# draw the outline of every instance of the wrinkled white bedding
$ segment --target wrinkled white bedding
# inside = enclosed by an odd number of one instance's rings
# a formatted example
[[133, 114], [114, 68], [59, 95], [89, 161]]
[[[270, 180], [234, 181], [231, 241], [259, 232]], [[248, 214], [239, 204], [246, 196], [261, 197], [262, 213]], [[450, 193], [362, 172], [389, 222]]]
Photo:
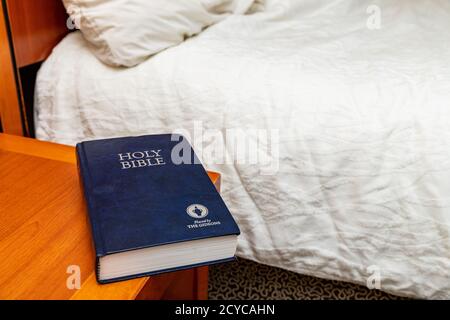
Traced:
[[[238, 250], [239, 256], [305, 274], [365, 284], [370, 275], [380, 275], [381, 290], [403, 295], [432, 298], [450, 298], [450, 31], [450, 1], [437, 1], [381, 1], [269, 0], [266, 11], [249, 16], [234, 16], [208, 29], [198, 36], [160, 54], [134, 68], [116, 69], [102, 64], [96, 59], [79, 33], [74, 33], [66, 37], [39, 71], [36, 93], [36, 133], [38, 138], [68, 144], [92, 138], [168, 132], [176, 128], [193, 128], [193, 121], [203, 121], [204, 127], [222, 129], [248, 127], [279, 130], [279, 171], [274, 175], [261, 175], [258, 166], [249, 164], [221, 165], [206, 164], [208, 168], [220, 170], [224, 175], [223, 196], [242, 229]], [[381, 14], [381, 29], [367, 29], [368, 4], [377, 4]]]

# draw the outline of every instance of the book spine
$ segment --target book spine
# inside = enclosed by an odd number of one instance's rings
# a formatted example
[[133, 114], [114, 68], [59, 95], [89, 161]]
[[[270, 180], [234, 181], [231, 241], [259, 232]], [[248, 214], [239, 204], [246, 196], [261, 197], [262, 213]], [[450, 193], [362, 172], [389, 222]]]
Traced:
[[[91, 226], [94, 244], [95, 244], [96, 257], [100, 257], [106, 255], [104, 248], [103, 238], [97, 222], [97, 213], [95, 212], [94, 201], [91, 193], [92, 187], [92, 181], [90, 173], [89, 164], [84, 150], [83, 143], [77, 145], [76, 149], [77, 153], [79, 175], [87, 207], [89, 219]], [[98, 263], [96, 263], [96, 270], [98, 267]], [[98, 259], [95, 260], [98, 262]]]

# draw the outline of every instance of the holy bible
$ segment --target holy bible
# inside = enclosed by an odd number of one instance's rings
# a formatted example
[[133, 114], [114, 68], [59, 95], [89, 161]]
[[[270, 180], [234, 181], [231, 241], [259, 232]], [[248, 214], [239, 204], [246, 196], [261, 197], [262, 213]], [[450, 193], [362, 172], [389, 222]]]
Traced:
[[180, 135], [168, 134], [98, 140], [79, 143], [76, 148], [79, 172], [86, 200], [96, 254], [96, 274], [98, 283], [105, 283], [233, 260], [240, 230], [189, 143]]

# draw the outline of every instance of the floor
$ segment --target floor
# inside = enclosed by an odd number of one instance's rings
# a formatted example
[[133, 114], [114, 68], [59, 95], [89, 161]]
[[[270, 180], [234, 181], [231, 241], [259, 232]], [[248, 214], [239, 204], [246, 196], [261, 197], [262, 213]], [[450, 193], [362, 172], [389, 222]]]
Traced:
[[398, 300], [403, 298], [391, 295], [378, 290], [371, 290], [363, 286], [337, 281], [326, 280], [308, 276], [301, 275], [277, 268], [263, 265], [244, 259], [240, 259], [231, 263], [221, 264], [210, 267], [209, 295], [209, 299], [216, 300], [238, 300], [249, 299], [260, 300], [271, 299], [275, 300], [279, 299], [288, 300], [321, 300], [325, 299], [340, 300], [356, 299], [369, 300]]

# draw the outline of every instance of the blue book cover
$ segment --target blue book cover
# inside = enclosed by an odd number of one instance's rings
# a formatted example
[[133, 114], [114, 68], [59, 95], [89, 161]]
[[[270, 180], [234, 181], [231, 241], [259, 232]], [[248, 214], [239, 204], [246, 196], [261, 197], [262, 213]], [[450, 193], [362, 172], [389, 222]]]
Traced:
[[[80, 143], [76, 147], [79, 170], [88, 209], [97, 259], [97, 271], [99, 258], [116, 253], [180, 242], [230, 235], [238, 235], [240, 230], [202, 165], [198, 160], [192, 148], [181, 135], [165, 134], [89, 141]], [[159, 270], [153, 272], [124, 277], [130, 278], [174, 270]], [[193, 267], [188, 265], [176, 269]], [[125, 279], [119, 278], [112, 281]]]

